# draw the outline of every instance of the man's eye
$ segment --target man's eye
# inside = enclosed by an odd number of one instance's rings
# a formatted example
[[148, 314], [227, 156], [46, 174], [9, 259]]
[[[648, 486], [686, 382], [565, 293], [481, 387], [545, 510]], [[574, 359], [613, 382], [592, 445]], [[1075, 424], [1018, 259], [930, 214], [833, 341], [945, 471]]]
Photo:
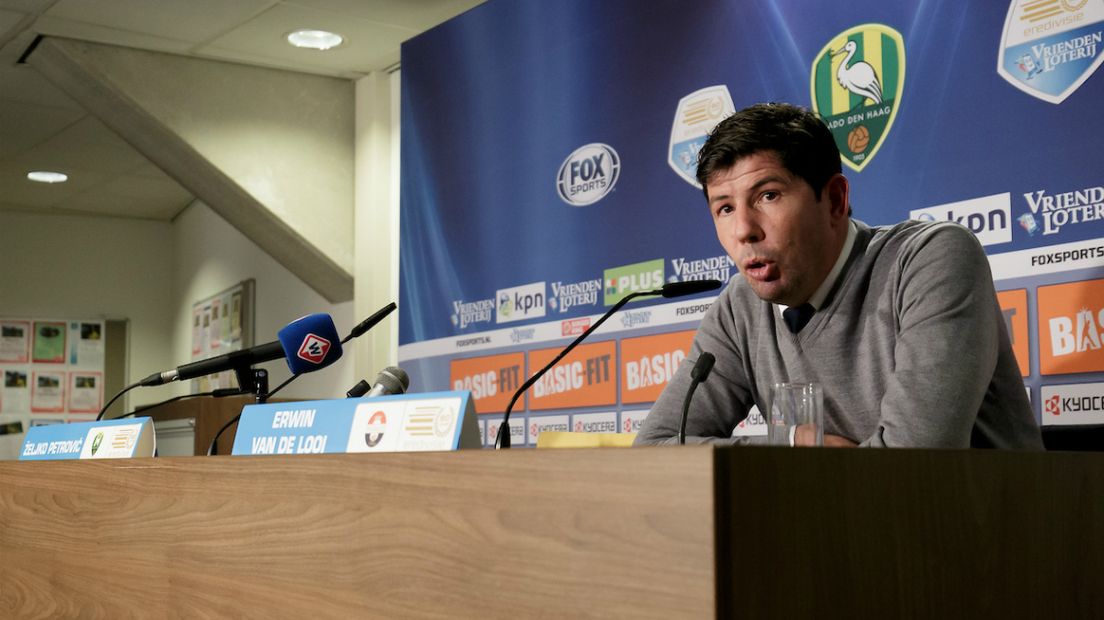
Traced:
[[765, 191], [761, 196], [761, 201], [766, 202], [772, 202], [776, 200], [780, 197], [780, 193], [776, 191]]
[[733, 212], [731, 205], [721, 205], [717, 210], [717, 215], [724, 215]]

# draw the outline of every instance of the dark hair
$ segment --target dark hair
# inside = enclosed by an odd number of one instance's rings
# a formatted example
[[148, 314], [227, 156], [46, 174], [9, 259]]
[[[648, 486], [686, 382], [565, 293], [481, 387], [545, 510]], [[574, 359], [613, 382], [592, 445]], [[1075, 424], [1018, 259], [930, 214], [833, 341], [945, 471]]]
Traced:
[[829, 129], [817, 115], [803, 108], [785, 103], [766, 103], [754, 105], [736, 112], [717, 125], [709, 135], [699, 154], [696, 176], [704, 191], [711, 177], [735, 165], [737, 161], [754, 153], [767, 151], [776, 153], [785, 168], [811, 186], [818, 200], [827, 181], [834, 175], [842, 172], [839, 150]]

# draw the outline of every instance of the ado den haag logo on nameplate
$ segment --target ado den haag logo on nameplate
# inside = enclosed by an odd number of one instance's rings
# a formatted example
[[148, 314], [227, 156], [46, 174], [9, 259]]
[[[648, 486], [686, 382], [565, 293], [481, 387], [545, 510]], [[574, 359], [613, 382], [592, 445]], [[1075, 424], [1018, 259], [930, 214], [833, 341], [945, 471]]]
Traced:
[[812, 107], [829, 127], [840, 150], [843, 163], [859, 172], [872, 161], [889, 132], [898, 110], [905, 77], [905, 52], [903, 39], [896, 30], [881, 24], [863, 24], [849, 29], [833, 37], [815, 57], [811, 72], [811, 89]]

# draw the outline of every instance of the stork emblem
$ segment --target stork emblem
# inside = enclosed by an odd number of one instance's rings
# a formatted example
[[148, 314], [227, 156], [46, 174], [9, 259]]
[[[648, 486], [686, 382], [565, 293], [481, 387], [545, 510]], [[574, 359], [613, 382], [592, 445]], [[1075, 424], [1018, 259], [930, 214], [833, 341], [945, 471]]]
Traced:
[[860, 172], [874, 158], [889, 132], [898, 110], [905, 77], [905, 51], [903, 38], [895, 29], [882, 24], [863, 24], [847, 30], [830, 39], [813, 60], [811, 75], [811, 97], [813, 110], [820, 115], [833, 133], [844, 164]]
[[[840, 51], [832, 53], [832, 57], [846, 53], [844, 60], [840, 63], [836, 74], [839, 84], [850, 92], [870, 100], [875, 104], [882, 104], [882, 93], [881, 84], [872, 65], [862, 60], [852, 60], [858, 48], [856, 42], [849, 39]], [[862, 101], [857, 105], [863, 105]]]

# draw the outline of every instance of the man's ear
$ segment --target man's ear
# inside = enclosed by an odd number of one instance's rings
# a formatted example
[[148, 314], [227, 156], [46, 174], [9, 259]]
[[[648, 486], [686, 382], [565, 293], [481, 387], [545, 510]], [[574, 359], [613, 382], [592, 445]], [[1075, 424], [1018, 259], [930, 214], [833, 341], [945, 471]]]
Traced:
[[849, 197], [849, 182], [845, 176], [837, 172], [829, 179], [825, 185], [824, 193], [829, 202], [830, 208], [829, 212], [832, 219], [846, 221], [849, 215], [850, 208]]

